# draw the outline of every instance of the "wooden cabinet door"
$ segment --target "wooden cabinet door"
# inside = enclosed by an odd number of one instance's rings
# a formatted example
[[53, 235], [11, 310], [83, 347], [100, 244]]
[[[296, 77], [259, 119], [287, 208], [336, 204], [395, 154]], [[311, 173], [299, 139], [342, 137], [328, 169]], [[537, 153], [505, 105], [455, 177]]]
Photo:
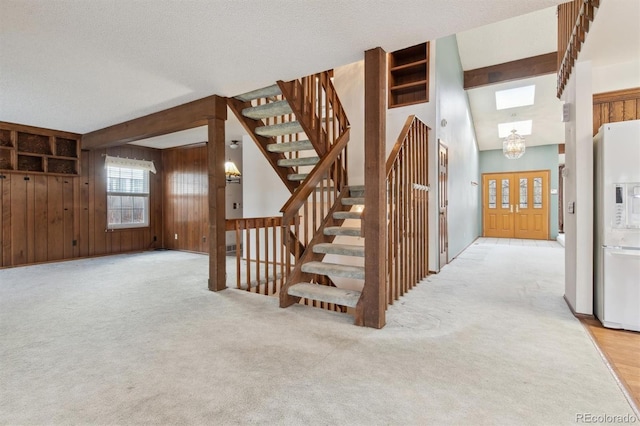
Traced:
[[513, 207], [514, 193], [513, 189], [514, 178], [512, 174], [499, 173], [483, 175], [483, 236], [488, 237], [509, 238], [513, 238], [514, 234], [514, 224]]
[[515, 201], [515, 215], [514, 238], [531, 239], [549, 239], [549, 171], [535, 171], [533, 172], [522, 172], [515, 175], [517, 188], [517, 195]]

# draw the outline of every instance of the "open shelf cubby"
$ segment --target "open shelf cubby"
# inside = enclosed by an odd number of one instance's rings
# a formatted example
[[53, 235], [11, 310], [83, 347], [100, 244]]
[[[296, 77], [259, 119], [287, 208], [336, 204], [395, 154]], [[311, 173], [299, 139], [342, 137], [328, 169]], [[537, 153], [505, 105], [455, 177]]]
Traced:
[[388, 79], [389, 91], [389, 98], [388, 103], [390, 108], [425, 102], [429, 101], [429, 83], [428, 79], [429, 71], [429, 42], [425, 42], [420, 44], [396, 51], [390, 53], [388, 62], [389, 72]]
[[18, 165], [17, 170], [22, 171], [40, 172], [44, 172], [44, 158], [40, 156], [18, 154]]
[[0, 147], [5, 147], [9, 148], [14, 146], [11, 140], [11, 132], [10, 130], [0, 129]]
[[37, 134], [33, 134], [21, 132], [18, 132], [18, 152], [38, 154], [45, 155], [51, 155], [52, 153], [50, 141], [50, 137]]
[[81, 135], [77, 134], [5, 122], [0, 122], [0, 170], [18, 173], [22, 172], [69, 175], [78, 175], [80, 171], [80, 143]]
[[0, 169], [9, 170], [13, 170], [12, 159], [12, 153], [10, 150], [6, 149], [0, 149]]

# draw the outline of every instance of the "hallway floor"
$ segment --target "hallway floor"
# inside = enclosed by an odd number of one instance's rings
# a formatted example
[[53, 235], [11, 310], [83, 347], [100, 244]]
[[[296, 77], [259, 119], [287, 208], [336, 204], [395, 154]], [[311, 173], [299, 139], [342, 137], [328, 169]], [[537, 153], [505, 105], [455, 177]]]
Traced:
[[350, 316], [299, 305], [282, 310], [276, 299], [232, 289], [213, 294], [207, 290], [207, 256], [167, 251], [114, 256], [0, 270], [0, 424], [341, 424], [356, 425], [493, 424], [570, 425], [588, 415], [633, 415], [632, 409], [581, 324], [572, 316], [563, 299], [564, 249], [553, 241], [543, 247], [478, 239], [438, 274], [427, 278], [387, 311], [387, 325], [382, 331], [355, 327]]

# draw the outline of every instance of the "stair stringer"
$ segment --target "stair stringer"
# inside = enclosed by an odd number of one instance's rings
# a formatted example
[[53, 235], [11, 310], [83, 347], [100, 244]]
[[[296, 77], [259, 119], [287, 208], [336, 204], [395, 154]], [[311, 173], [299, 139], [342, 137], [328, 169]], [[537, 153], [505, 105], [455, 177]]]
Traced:
[[[300, 297], [292, 296], [288, 294], [288, 288], [292, 285], [303, 281], [310, 282], [314, 281], [320, 283], [328, 279], [328, 277], [320, 276], [314, 274], [306, 273], [301, 270], [303, 264], [313, 261], [321, 261], [325, 258], [325, 253], [313, 253], [313, 246], [320, 243], [332, 243], [336, 236], [324, 235], [324, 229], [329, 226], [342, 226], [344, 219], [335, 219], [332, 214], [338, 211], [344, 211], [351, 208], [351, 206], [343, 205], [342, 200], [348, 190], [346, 186], [336, 199], [334, 204], [329, 210], [323, 222], [318, 229], [300, 257], [296, 262], [295, 266], [291, 271], [284, 285], [280, 290], [280, 307], [285, 308], [297, 303], [300, 301]], [[334, 285], [330, 280], [328, 285]]]
[[252, 138], [258, 147], [289, 191], [292, 194], [301, 183], [300, 181], [293, 181], [288, 179], [288, 174], [294, 174], [295, 170], [291, 167], [278, 166], [278, 161], [286, 159], [285, 155], [281, 153], [271, 152], [267, 150], [267, 145], [276, 143], [275, 139], [261, 136], [256, 133], [256, 128], [260, 127], [265, 125], [264, 121], [248, 118], [242, 115], [242, 110], [252, 106], [250, 101], [245, 102], [232, 98], [227, 98], [227, 104], [236, 116], [247, 132]]
[[[327, 152], [326, 145], [326, 134], [321, 128], [319, 132], [314, 131], [312, 124], [312, 114], [317, 116], [313, 119], [318, 120], [320, 119], [308, 105], [304, 105], [304, 99], [300, 96], [296, 96], [296, 93], [302, 93], [302, 85], [298, 79], [287, 82], [279, 80], [277, 83], [282, 93], [283, 98], [287, 100], [292, 110], [307, 136], [313, 145], [316, 151], [320, 157], [324, 156]], [[305, 109], [310, 112], [305, 114]]]

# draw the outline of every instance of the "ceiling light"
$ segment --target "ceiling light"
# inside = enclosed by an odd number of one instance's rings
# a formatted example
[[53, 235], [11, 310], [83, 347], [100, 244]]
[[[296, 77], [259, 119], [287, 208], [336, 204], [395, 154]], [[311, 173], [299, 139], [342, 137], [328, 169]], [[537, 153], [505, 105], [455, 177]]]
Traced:
[[517, 159], [523, 156], [525, 152], [525, 139], [520, 135], [513, 129], [510, 135], [506, 137], [503, 141], [503, 153], [507, 159]]
[[511, 89], [495, 91], [496, 103], [496, 109], [499, 110], [517, 107], [532, 105], [534, 104], [535, 90], [535, 85], [530, 85]]
[[237, 149], [239, 146], [238, 142], [240, 141], [236, 140], [232, 140], [230, 145], [230, 149]]
[[527, 135], [531, 135], [532, 131], [532, 120], [526, 120], [524, 121], [519, 121], [515, 122], [503, 123], [498, 124], [498, 137], [501, 138], [507, 137], [511, 132], [512, 130], [516, 130], [518, 134], [525, 136]]

